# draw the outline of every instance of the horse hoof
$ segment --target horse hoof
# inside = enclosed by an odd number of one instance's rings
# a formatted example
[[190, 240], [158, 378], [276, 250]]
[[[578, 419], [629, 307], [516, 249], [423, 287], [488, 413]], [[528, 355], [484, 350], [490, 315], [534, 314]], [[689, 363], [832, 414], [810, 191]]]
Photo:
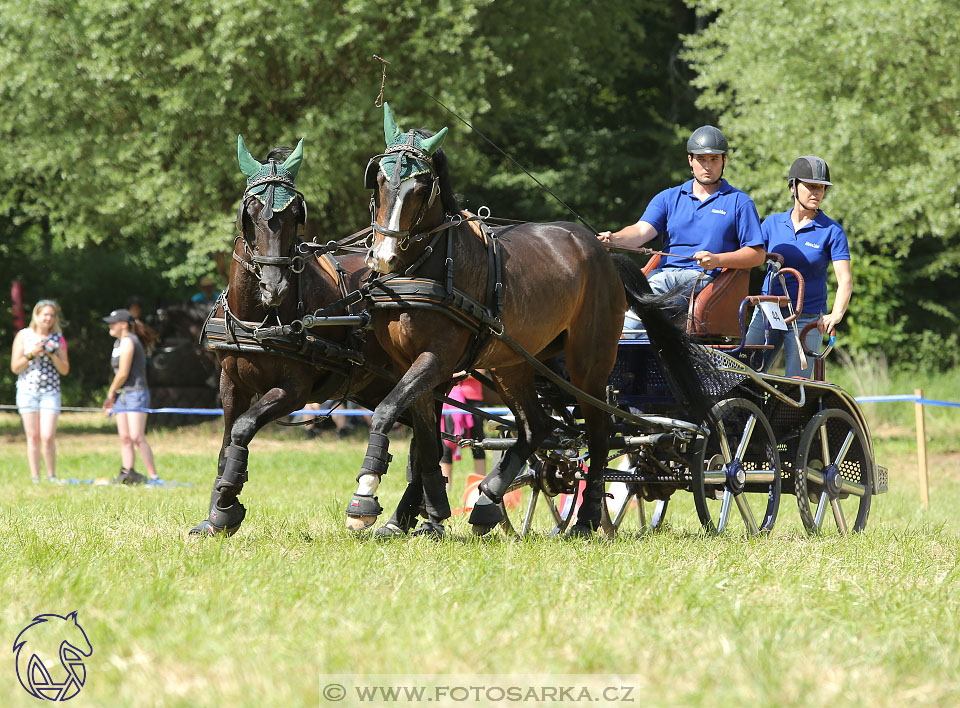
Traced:
[[441, 540], [446, 536], [446, 532], [442, 524], [430, 521], [424, 521], [417, 530], [410, 534], [414, 537], [426, 537], [437, 541]]
[[472, 528], [473, 535], [480, 537], [487, 535], [491, 531], [495, 528], [495, 524], [494, 526], [475, 524]]
[[407, 531], [396, 524], [392, 522], [389, 522], [379, 528], [373, 533], [373, 537], [378, 540], [391, 540], [397, 538], [406, 537]]
[[566, 533], [566, 538], [591, 538], [596, 530], [599, 526], [591, 523], [576, 522]]
[[346, 518], [345, 526], [347, 530], [356, 532], [365, 531], [371, 528], [376, 524], [377, 516], [348, 516]]
[[211, 523], [208, 519], [195, 526], [189, 530], [188, 535], [193, 536], [213, 537], [222, 535], [228, 537], [234, 535], [239, 529], [239, 525], [226, 528], [220, 528]]
[[377, 496], [357, 494], [355, 493], [348, 504], [346, 511], [347, 516], [360, 518], [373, 517], [374, 519], [382, 513], [384, 509], [379, 505]]
[[490, 501], [487, 497], [481, 496], [478, 499], [471, 512], [468, 522], [475, 526], [487, 526], [491, 528], [502, 522], [504, 518], [503, 513], [499, 506]]
[[215, 505], [211, 508], [209, 518], [188, 531], [188, 535], [197, 535], [210, 537], [221, 535], [231, 536], [236, 533], [245, 517], [245, 508], [238, 500], [229, 507], [222, 509]]

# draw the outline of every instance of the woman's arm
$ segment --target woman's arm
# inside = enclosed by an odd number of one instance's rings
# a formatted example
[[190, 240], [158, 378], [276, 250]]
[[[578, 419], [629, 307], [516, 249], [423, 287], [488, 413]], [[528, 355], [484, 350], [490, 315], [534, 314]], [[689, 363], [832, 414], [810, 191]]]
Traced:
[[833, 333], [837, 324], [843, 319], [852, 295], [852, 272], [850, 260], [837, 260], [832, 262], [838, 284], [832, 311], [822, 317], [819, 323], [819, 330], [824, 333]]
[[124, 337], [119, 346], [119, 355], [118, 370], [111, 384], [105, 401], [103, 407], [106, 409], [112, 408], [117, 395], [118, 389], [123, 386], [129, 375], [132, 364], [134, 353], [134, 346], [132, 340], [128, 337]]
[[23, 345], [24, 330], [21, 330], [15, 337], [12, 347], [11, 364], [11, 371], [15, 374], [19, 374], [26, 370], [32, 359], [40, 354], [43, 350], [43, 345], [42, 341], [37, 344], [33, 351], [24, 354]]
[[69, 372], [69, 363], [67, 351], [66, 341], [60, 334], [60, 345], [58, 349], [49, 355], [54, 366], [61, 376], [66, 376]]

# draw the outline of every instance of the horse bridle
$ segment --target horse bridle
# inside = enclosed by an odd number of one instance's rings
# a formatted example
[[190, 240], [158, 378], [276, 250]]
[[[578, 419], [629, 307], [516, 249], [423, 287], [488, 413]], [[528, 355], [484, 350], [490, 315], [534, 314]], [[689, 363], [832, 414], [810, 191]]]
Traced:
[[[305, 266], [305, 252], [301, 249], [307, 216], [307, 204], [304, 196], [296, 187], [292, 180], [277, 173], [275, 160], [269, 159], [270, 174], [251, 181], [247, 186], [239, 204], [236, 225], [238, 234], [235, 240], [233, 259], [258, 278], [262, 280], [262, 265], [285, 267], [296, 273], [302, 272]], [[257, 252], [255, 244], [250, 244], [243, 229], [243, 219], [245, 207], [249, 200], [257, 198], [250, 190], [263, 184], [268, 184], [260, 217], [266, 221], [274, 215], [273, 207], [274, 187], [281, 185], [293, 191], [299, 198], [303, 208], [303, 219], [297, 226], [296, 238], [291, 249], [291, 256], [262, 256]], [[249, 260], [245, 260], [236, 253], [236, 241], [242, 241], [245, 252]]]
[[398, 192], [401, 181], [400, 174], [403, 160], [407, 155], [426, 164], [431, 176], [430, 197], [422, 201], [416, 217], [407, 230], [393, 230], [378, 224], [376, 217], [375, 194], [371, 194], [370, 204], [371, 226], [374, 232], [386, 237], [398, 239], [398, 250], [407, 250], [411, 239], [411, 234], [415, 232], [426, 213], [433, 204], [440, 192], [439, 177], [435, 168], [432, 155], [413, 144], [414, 134], [410, 133], [406, 143], [389, 147], [385, 152], [377, 155], [370, 159], [365, 170], [365, 186], [374, 191], [378, 188], [377, 177], [380, 167], [379, 163], [382, 158], [395, 155], [397, 161], [387, 187], [391, 191]]

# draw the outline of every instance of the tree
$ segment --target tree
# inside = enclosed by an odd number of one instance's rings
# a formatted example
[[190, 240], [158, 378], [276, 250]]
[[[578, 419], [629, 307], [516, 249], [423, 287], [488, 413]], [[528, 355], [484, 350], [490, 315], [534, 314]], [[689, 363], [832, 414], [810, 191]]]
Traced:
[[957, 290], [960, 231], [960, 183], [953, 172], [960, 154], [957, 117], [960, 113], [960, 4], [947, 0], [903, 4], [894, 0], [862, 0], [856, 3], [833, 3], [822, 0], [739, 0], [731, 4], [712, 0], [692, 0], [691, 4], [701, 16], [716, 15], [702, 32], [685, 37], [685, 57], [695, 72], [699, 107], [716, 113], [733, 146], [732, 168], [740, 185], [752, 194], [762, 215], [790, 207], [785, 175], [794, 157], [815, 152], [828, 161], [835, 186], [828, 195], [824, 210], [846, 228], [854, 257], [855, 289], [849, 317], [851, 341], [858, 347], [883, 350], [901, 360], [935, 365], [956, 364], [960, 301], [948, 294]]

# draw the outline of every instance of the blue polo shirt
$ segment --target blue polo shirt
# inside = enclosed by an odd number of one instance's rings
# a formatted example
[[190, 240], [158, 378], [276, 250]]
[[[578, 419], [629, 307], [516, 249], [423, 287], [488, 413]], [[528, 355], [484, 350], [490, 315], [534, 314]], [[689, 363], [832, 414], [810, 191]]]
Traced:
[[[662, 257], [661, 266], [689, 269], [700, 269], [692, 255], [698, 251], [705, 250], [715, 253], [732, 252], [746, 246], [764, 246], [757, 210], [751, 198], [722, 179], [718, 190], [702, 202], [693, 194], [693, 178], [681, 185], [662, 191], [652, 199], [640, 219], [651, 225], [664, 237], [663, 250], [683, 257]], [[720, 269], [714, 269], [710, 274], [716, 274]]]
[[[795, 232], [791, 218], [792, 209], [771, 215], [764, 220], [761, 227], [767, 252], [780, 253], [784, 258], [784, 265], [800, 272], [806, 282], [803, 309], [804, 314], [821, 314], [827, 312], [827, 277], [828, 265], [837, 260], [850, 260], [848, 241], [842, 226], [821, 212], [810, 222]], [[763, 294], [783, 295], [779, 278], [769, 277], [764, 281]], [[785, 278], [791, 299], [795, 301], [797, 290], [796, 280], [788, 274]]]

